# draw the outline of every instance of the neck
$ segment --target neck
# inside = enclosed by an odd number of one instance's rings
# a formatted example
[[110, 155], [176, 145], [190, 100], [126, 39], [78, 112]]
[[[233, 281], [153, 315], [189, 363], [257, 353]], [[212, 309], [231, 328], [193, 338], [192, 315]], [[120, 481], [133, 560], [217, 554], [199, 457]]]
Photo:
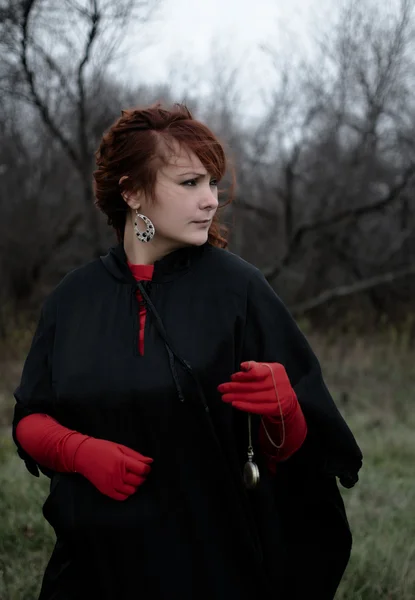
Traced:
[[169, 254], [177, 248], [168, 246], [157, 238], [157, 233], [151, 241], [146, 243], [138, 241], [135, 235], [133, 228], [132, 220], [127, 218], [124, 235], [124, 240], [123, 244], [126, 255], [131, 264], [151, 265], [165, 256]]

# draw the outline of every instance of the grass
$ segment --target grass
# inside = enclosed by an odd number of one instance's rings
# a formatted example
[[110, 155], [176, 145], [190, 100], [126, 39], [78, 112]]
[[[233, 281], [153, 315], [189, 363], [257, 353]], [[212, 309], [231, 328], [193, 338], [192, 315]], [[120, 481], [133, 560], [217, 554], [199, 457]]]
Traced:
[[[352, 557], [335, 600], [413, 600], [415, 596], [415, 460], [415, 412], [412, 407], [415, 387], [414, 351], [394, 340], [355, 338], [349, 341], [345, 337], [330, 343], [314, 335], [310, 340], [320, 358], [328, 385], [363, 449], [365, 459], [359, 484], [351, 490], [341, 488], [354, 536]], [[36, 479], [27, 473], [22, 462], [17, 457], [10, 439], [11, 394], [20, 372], [19, 362], [0, 363], [0, 423], [3, 427], [3, 434], [0, 438], [0, 586], [0, 600], [36, 600], [43, 571], [54, 543], [53, 532], [43, 518], [41, 508], [47, 494], [48, 482], [44, 477]]]
[[386, 339], [358, 339], [326, 344], [320, 340], [316, 341], [327, 382], [353, 431], [364, 453], [364, 464], [358, 485], [351, 490], [342, 490], [354, 536], [354, 545], [351, 559], [335, 600], [409, 600], [415, 598], [415, 521], [415, 415], [413, 409], [413, 395], [415, 388], [414, 351], [395, 343], [391, 346]]
[[362, 448], [366, 458], [359, 485], [355, 489], [343, 492], [355, 541], [352, 557], [337, 597], [343, 600], [382, 600], [408, 600], [415, 598], [415, 573], [413, 567], [415, 563], [415, 522], [413, 517], [415, 509], [414, 468], [415, 449], [413, 429], [409, 424], [391, 420], [386, 426], [373, 427], [361, 414], [359, 418], [350, 420], [355, 433], [361, 441]]
[[54, 544], [53, 531], [43, 518], [41, 510], [42, 503], [47, 494], [48, 482], [44, 476], [40, 479], [35, 479], [25, 471], [22, 462], [12, 450], [3, 442], [0, 452], [0, 509], [2, 517], [0, 521], [0, 600], [34, 600], [38, 598], [41, 576]]

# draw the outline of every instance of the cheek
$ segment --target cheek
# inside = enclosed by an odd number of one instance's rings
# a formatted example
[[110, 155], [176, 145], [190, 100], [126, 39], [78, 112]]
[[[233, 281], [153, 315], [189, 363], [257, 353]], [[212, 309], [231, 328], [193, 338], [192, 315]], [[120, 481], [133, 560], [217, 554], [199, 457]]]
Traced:
[[183, 205], [179, 205], [173, 202], [169, 204], [167, 203], [160, 209], [153, 211], [151, 219], [152, 219], [157, 230], [163, 234], [169, 234], [181, 231], [188, 220], [188, 212]]
[[154, 223], [157, 229], [162, 232], [178, 228], [182, 229], [195, 215], [197, 211], [197, 199], [195, 194], [193, 195], [186, 193], [179, 189], [178, 193], [168, 190], [164, 190], [165, 193], [159, 196], [154, 204], [148, 207], [148, 216]]

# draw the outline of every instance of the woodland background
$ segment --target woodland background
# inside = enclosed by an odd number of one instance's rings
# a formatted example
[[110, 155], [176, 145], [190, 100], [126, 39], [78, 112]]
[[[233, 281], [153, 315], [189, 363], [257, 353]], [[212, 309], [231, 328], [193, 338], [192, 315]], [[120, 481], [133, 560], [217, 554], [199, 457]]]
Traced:
[[316, 50], [295, 65], [269, 44], [262, 46], [263, 60], [272, 65], [273, 88], [262, 95], [264, 109], [257, 119], [245, 119], [238, 78], [238, 67], [227, 68], [222, 48], [211, 50], [212, 75], [199, 94], [198, 80], [178, 64], [167, 81], [156, 86], [133, 85], [118, 76], [123, 58], [118, 51], [126, 26], [139, 23], [142, 31], [158, 14], [160, 2], [149, 0], [0, 0], [0, 585], [0, 600], [34, 600], [53, 542], [52, 532], [40, 513], [49, 482], [32, 478], [24, 469], [9, 438], [14, 393], [43, 298], [69, 270], [106, 251], [116, 240], [93, 204], [92, 177], [95, 150], [103, 133], [124, 108], [160, 101], [164, 103], [185, 102], [197, 117], [207, 122], [225, 143], [238, 180], [234, 202], [222, 211], [230, 230], [230, 249], [259, 267], [296, 317], [317, 352], [335, 400], [351, 426], [366, 456], [360, 483], [352, 490], [342, 490], [355, 538], [353, 556], [337, 596], [338, 600], [407, 600], [415, 598], [415, 498], [414, 373], [415, 309], [415, 13], [413, 0], [398, 0], [387, 7], [374, 0], [339, 0], [330, 29], [312, 32]]

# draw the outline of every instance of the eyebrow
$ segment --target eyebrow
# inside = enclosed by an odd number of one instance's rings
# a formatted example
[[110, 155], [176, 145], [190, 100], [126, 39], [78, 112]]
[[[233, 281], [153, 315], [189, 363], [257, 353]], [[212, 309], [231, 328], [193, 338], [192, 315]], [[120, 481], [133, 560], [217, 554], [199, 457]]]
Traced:
[[181, 176], [190, 175], [196, 175], [198, 177], [203, 177], [208, 175], [208, 173], [198, 173], [194, 171], [190, 172], [187, 172], [178, 174]]

